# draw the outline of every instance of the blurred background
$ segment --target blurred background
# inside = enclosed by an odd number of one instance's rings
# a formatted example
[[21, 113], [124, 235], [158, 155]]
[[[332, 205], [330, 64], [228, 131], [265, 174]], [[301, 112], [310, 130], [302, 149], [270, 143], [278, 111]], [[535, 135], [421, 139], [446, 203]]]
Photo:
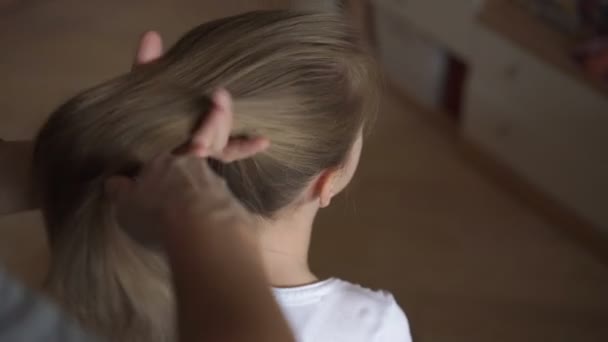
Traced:
[[[53, 108], [82, 89], [129, 70], [139, 34], [148, 29], [160, 30], [168, 45], [193, 26], [209, 20], [250, 10], [295, 7], [343, 11], [361, 30], [379, 58], [386, 80], [381, 113], [373, 134], [367, 139], [358, 176], [346, 195], [321, 214], [314, 236], [311, 257], [314, 271], [323, 276], [338, 276], [367, 286], [392, 291], [408, 315], [415, 341], [608, 341], [608, 37], [608, 2], [600, 0], [355, 0], [340, 1], [252, 0], [128, 0], [0, 0], [0, 136], [5, 139], [31, 139]], [[0, 262], [31, 287], [39, 287], [45, 273], [49, 256], [39, 214], [33, 211], [0, 219]]]

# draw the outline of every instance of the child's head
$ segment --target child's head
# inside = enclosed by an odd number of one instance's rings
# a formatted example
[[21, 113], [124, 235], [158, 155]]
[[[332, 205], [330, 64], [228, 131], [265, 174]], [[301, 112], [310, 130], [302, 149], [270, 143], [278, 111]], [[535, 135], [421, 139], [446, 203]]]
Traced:
[[[151, 340], [172, 336], [168, 328], [147, 334], [140, 328], [154, 321], [160, 330], [168, 323], [157, 323], [165, 313], [155, 313], [155, 299], [137, 302], [136, 297], [164, 295], [170, 303], [170, 294], [166, 287], [140, 284], [157, 282], [166, 275], [166, 268], [158, 257], [131, 242], [115, 225], [102, 187], [106, 178], [117, 173], [133, 173], [143, 163], [155, 156], [187, 142], [191, 133], [210, 106], [206, 96], [219, 87], [225, 87], [233, 95], [235, 118], [234, 136], [263, 136], [272, 140], [270, 149], [254, 158], [225, 165], [212, 162], [212, 166], [225, 177], [230, 188], [246, 207], [264, 217], [271, 218], [282, 209], [288, 207], [314, 182], [319, 182], [322, 188], [317, 195], [325, 201], [328, 193], [340, 191], [352, 176], [361, 146], [361, 133], [375, 113], [377, 97], [375, 69], [370, 59], [361, 49], [355, 36], [338, 15], [272, 11], [249, 13], [204, 24], [190, 31], [158, 61], [81, 93], [60, 107], [43, 127], [37, 140], [35, 155], [35, 167], [42, 191], [42, 203], [54, 255], [50, 281], [52, 289], [64, 304], [88, 324], [102, 333], [125, 339], [146, 336]], [[323, 174], [341, 176], [331, 182], [326, 180]]]

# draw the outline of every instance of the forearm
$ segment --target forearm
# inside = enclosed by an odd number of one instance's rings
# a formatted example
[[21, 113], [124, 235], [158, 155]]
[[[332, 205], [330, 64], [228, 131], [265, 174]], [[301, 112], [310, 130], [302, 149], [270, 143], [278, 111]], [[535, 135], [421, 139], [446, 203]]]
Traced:
[[30, 141], [13, 141], [9, 142], [5, 141], [0, 141], [0, 216], [22, 211], [33, 209], [36, 207], [34, 192], [32, 188], [31, 173], [31, 167], [33, 152], [33, 143]]
[[258, 250], [253, 237], [249, 231], [254, 227], [244, 227], [242, 221], [228, 219], [226, 222], [207, 227], [199, 227], [196, 222], [183, 222], [182, 228], [170, 230], [174, 232], [167, 239], [167, 251], [172, 269], [177, 300], [178, 322], [181, 341], [294, 341], [292, 334], [275, 301], [264, 275]]

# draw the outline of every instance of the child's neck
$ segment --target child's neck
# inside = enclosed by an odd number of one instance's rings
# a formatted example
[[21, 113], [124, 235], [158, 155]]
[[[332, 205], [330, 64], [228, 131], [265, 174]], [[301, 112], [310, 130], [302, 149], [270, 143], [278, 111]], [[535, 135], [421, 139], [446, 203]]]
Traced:
[[308, 252], [314, 219], [318, 210], [318, 206], [311, 205], [298, 208], [287, 215], [283, 215], [277, 220], [264, 222], [260, 230], [261, 246], [261, 252], [264, 266], [270, 285], [277, 287], [290, 287], [312, 283], [317, 281], [317, 277], [310, 271], [308, 264]]

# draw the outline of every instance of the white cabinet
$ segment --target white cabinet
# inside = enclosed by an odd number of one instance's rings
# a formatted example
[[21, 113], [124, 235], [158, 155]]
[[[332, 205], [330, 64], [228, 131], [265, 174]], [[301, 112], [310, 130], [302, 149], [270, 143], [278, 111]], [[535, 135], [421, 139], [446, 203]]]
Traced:
[[600, 92], [574, 79], [506, 41], [493, 33], [480, 28], [476, 34], [476, 46], [471, 55], [472, 74], [468, 84], [465, 113], [464, 134], [486, 148], [529, 181], [567, 206], [577, 211], [580, 215], [608, 232], [608, 99]]
[[470, 38], [473, 27], [473, 19], [483, 1], [477, 0], [374, 0], [375, 5], [393, 9], [397, 13], [407, 22], [428, 38], [436, 41], [461, 57], [466, 58], [469, 54], [472, 42]]
[[[576, 212], [582, 217], [608, 233], [608, 94], [602, 87], [589, 81], [572, 63], [568, 56], [567, 41], [525, 12], [521, 12], [508, 1], [496, 0], [477, 1], [473, 0], [374, 0], [376, 8], [381, 7], [387, 14], [383, 16], [376, 13], [376, 27], [390, 39], [378, 41], [383, 49], [390, 44], [390, 52], [381, 54], [390, 77], [406, 89], [416, 88], [431, 89], [426, 81], [433, 71], [431, 59], [403, 59], [399, 55], [422, 56], [408, 50], [416, 49], [421, 54], [428, 44], [422, 41], [411, 45], [411, 29], [420, 36], [462, 58], [468, 64], [469, 76], [464, 94], [463, 134], [490, 152], [492, 156], [505, 164], [542, 191]], [[487, 9], [493, 9], [491, 19], [498, 20], [498, 27], [509, 29], [528, 45], [526, 50], [489, 28], [480, 19], [488, 20]], [[418, 72], [407, 73], [390, 66], [400, 63], [416, 64], [411, 70], [418, 68]], [[425, 96], [410, 92], [423, 103], [429, 102]], [[409, 33], [400, 32], [398, 27], [409, 27]], [[482, 4], [485, 8], [479, 13]]]
[[374, 13], [375, 25], [375, 37], [380, 61], [388, 78], [398, 86], [417, 99], [427, 107], [437, 108], [441, 100], [444, 77], [447, 65], [447, 57], [442, 48], [431, 41], [420, 36], [417, 31], [408, 21], [404, 20], [394, 0], [377, 1]]

